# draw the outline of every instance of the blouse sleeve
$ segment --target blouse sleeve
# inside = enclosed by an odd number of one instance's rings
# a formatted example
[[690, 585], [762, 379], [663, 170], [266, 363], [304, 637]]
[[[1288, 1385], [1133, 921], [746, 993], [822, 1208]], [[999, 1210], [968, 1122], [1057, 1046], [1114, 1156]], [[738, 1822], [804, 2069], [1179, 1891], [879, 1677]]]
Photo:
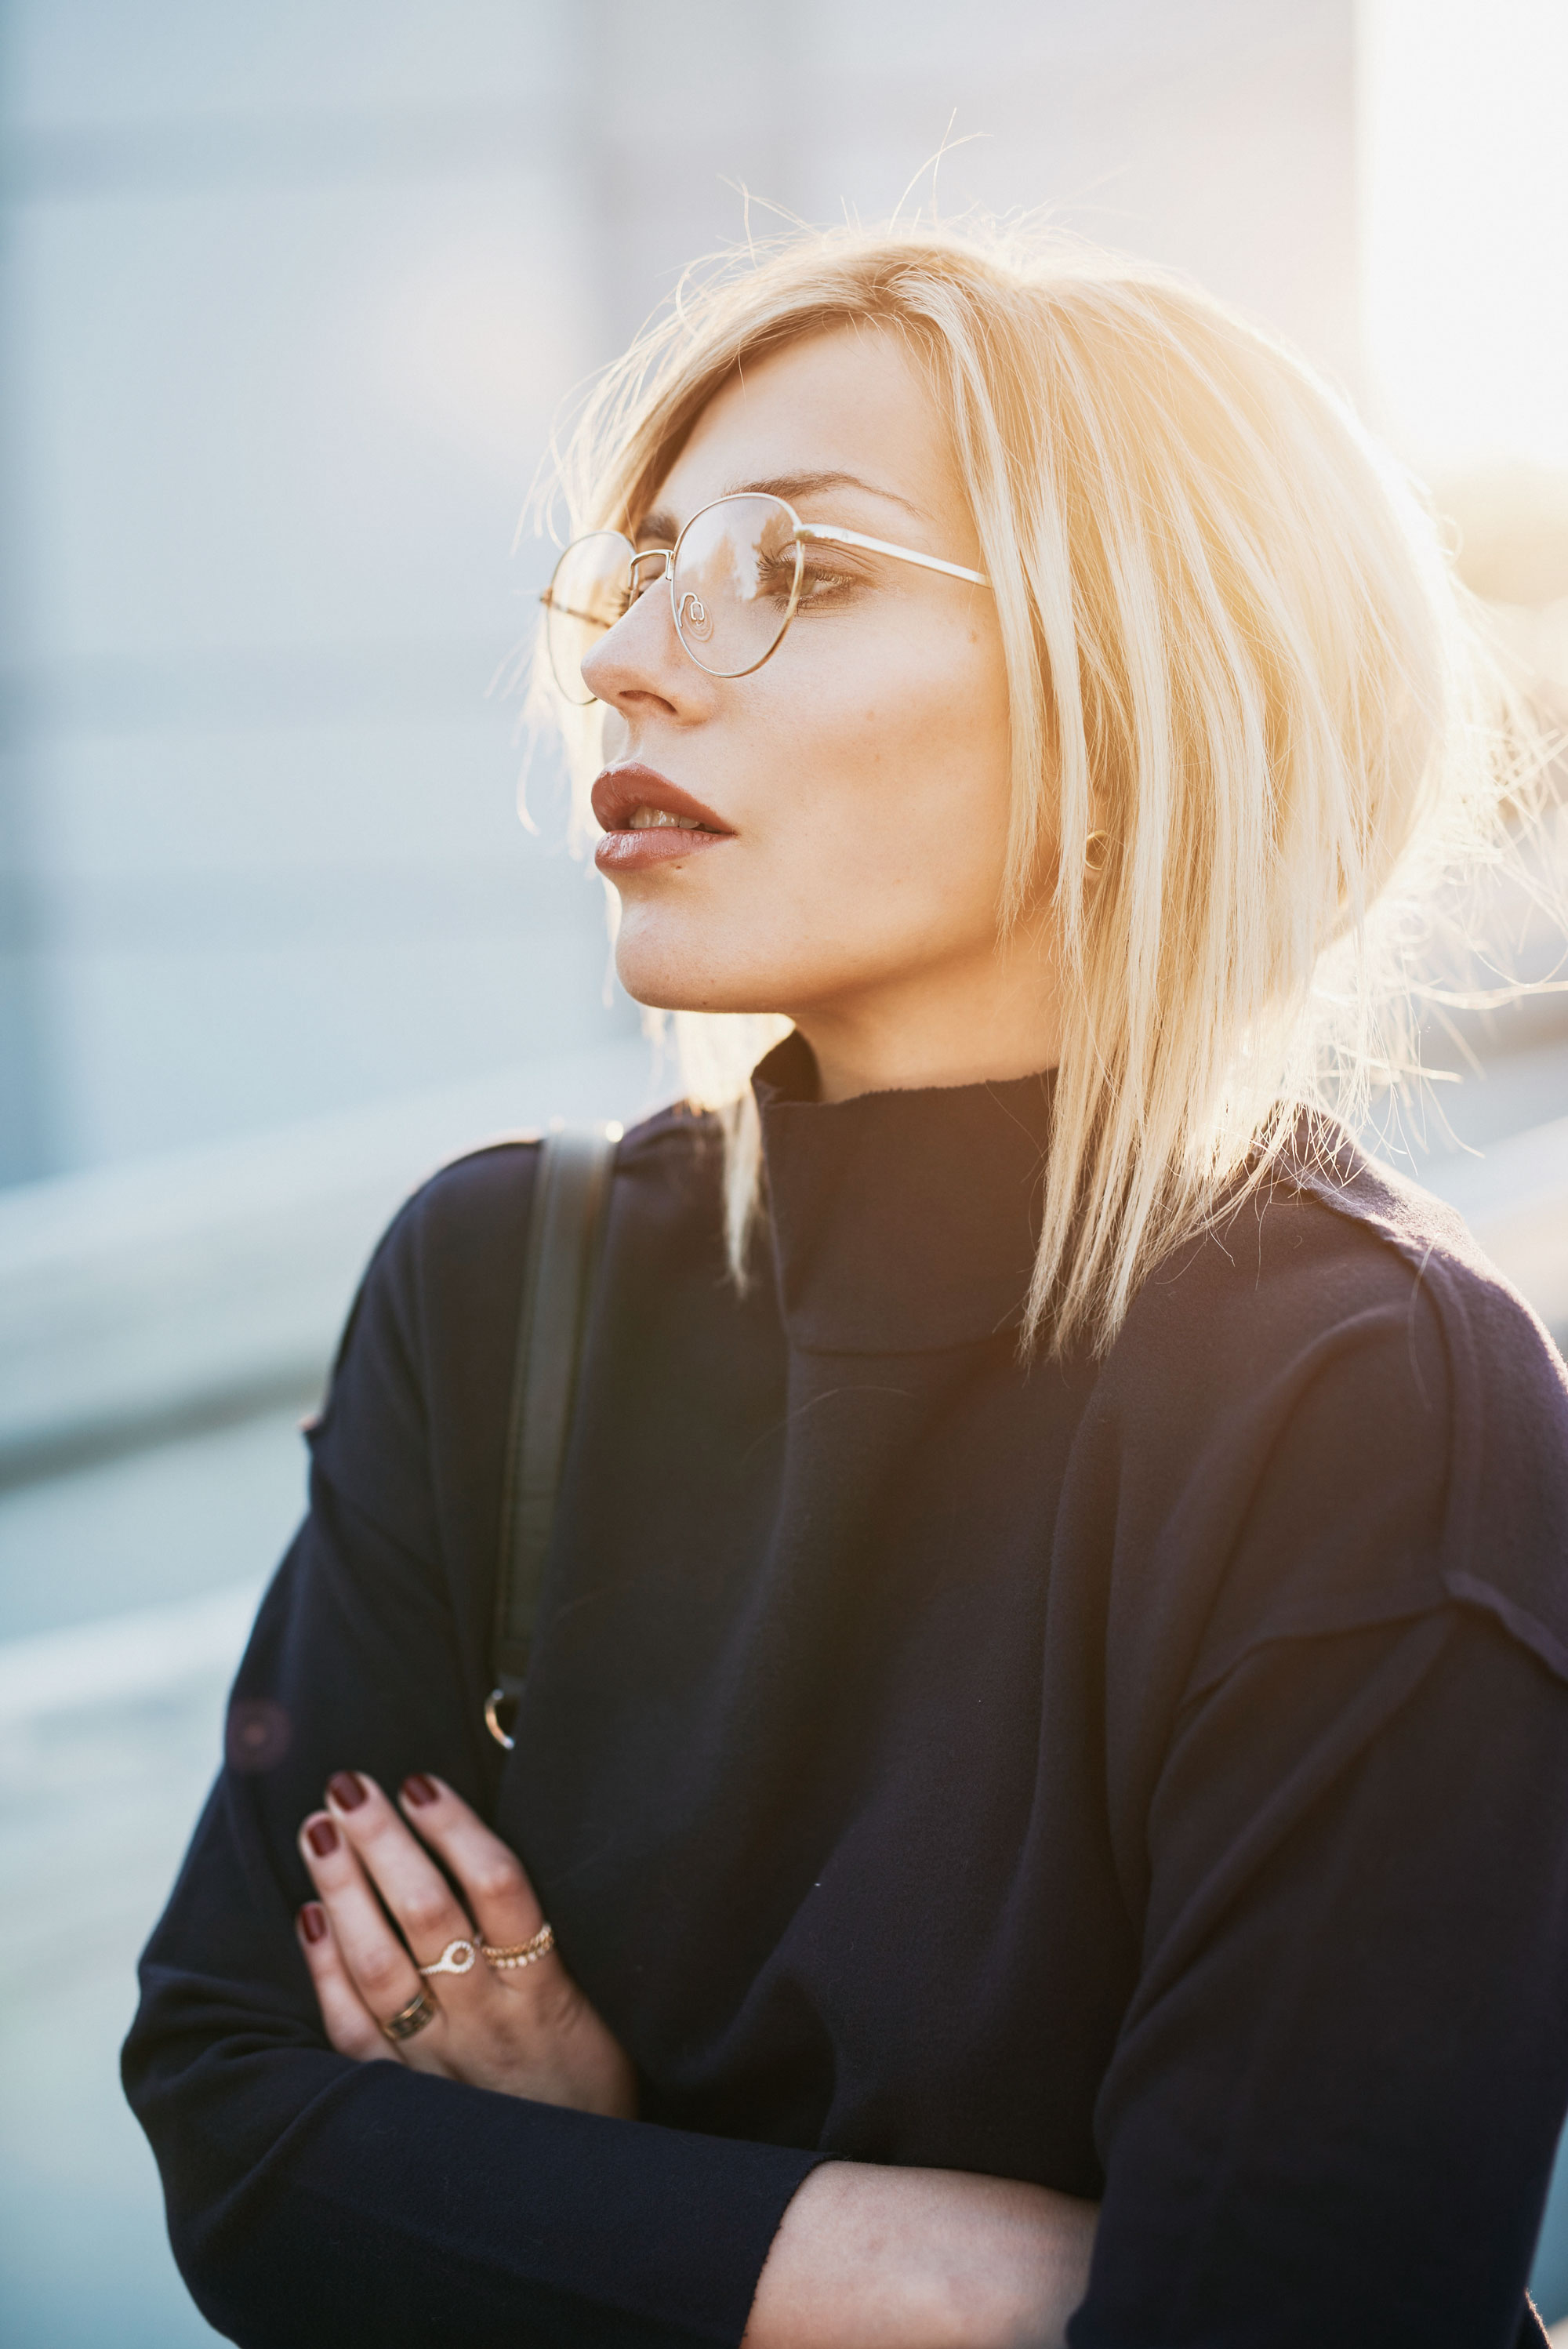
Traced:
[[1144, 1968], [1096, 2113], [1108, 2178], [1088, 2297], [1068, 2329], [1072, 2349], [1510, 2349], [1568, 2083], [1568, 1692], [1494, 1621], [1454, 1608], [1405, 1625], [1259, 1649], [1182, 1723], [1160, 1797]]
[[1095, 2110], [1107, 2181], [1089, 2291], [1068, 2332], [1075, 2349], [1511, 2349], [1526, 2319], [1523, 2289], [1568, 2087], [1568, 1695], [1555, 1629], [1568, 1559], [1563, 1462], [1547, 1438], [1563, 1419], [1560, 1376], [1522, 1320], [1505, 1336], [1523, 1403], [1520, 1441], [1475, 1462], [1477, 1425], [1449, 1423], [1465, 1387], [1452, 1329], [1431, 1304], [1355, 1316], [1279, 1392], [1239, 1404], [1225, 1433], [1249, 1498], [1233, 1541], [1210, 1558], [1179, 1699], [1161, 1726], [1159, 1756], [1127, 1792], [1120, 1846], [1142, 1923], [1140, 1971]]
[[473, 1638], [445, 1571], [429, 1473], [408, 1260], [420, 1240], [408, 1211], [373, 1265], [344, 1346], [325, 1431], [315, 1440], [309, 1515], [264, 1602], [232, 1696], [227, 1758], [141, 1970], [143, 2001], [124, 2056], [127, 2090], [160, 2159], [175, 2255], [200, 2308], [241, 2349], [329, 2349], [497, 2338], [632, 2349], [738, 2342], [766, 2253], [788, 2201], [820, 2156], [560, 2109], [335, 2053], [325, 2043], [292, 1920], [310, 1889], [295, 1848], [296, 1827], [335, 1768], [362, 1766], [390, 1785], [416, 1766], [437, 1771], [482, 1806], [488, 1762], [472, 1732]]

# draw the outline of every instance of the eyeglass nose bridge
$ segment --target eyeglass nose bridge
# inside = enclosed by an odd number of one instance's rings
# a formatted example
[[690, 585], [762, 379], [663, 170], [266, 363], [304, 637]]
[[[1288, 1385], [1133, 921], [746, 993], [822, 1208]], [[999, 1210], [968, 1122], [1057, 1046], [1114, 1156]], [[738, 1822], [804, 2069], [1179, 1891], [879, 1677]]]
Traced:
[[[652, 586], [673, 575], [674, 554], [670, 548], [650, 548], [634, 552], [630, 558], [627, 569], [627, 585], [629, 594], [634, 595], [641, 593], [645, 586]], [[639, 566], [649, 562], [657, 562], [661, 567], [655, 577], [645, 583], [639, 579]]]
[[[676, 549], [650, 548], [634, 552], [627, 567], [627, 592], [629, 604], [637, 600], [644, 592], [667, 582], [676, 634], [686, 652], [696, 659], [688, 636], [694, 636], [704, 644], [713, 633], [713, 620], [703, 600], [692, 590], [676, 598]], [[660, 570], [645, 583], [639, 578], [639, 566], [649, 562], [657, 562]]]

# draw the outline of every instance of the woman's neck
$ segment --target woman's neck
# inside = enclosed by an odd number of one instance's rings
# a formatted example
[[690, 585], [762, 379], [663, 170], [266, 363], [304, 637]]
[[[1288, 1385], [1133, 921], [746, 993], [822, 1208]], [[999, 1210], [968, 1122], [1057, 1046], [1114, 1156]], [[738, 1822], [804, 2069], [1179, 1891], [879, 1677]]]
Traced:
[[1036, 945], [999, 948], [980, 966], [960, 973], [923, 970], [894, 983], [805, 1006], [790, 1014], [816, 1059], [821, 1100], [835, 1102], [864, 1092], [951, 1087], [1015, 1079], [1056, 1066], [1061, 1054], [1060, 998], [1054, 961]]

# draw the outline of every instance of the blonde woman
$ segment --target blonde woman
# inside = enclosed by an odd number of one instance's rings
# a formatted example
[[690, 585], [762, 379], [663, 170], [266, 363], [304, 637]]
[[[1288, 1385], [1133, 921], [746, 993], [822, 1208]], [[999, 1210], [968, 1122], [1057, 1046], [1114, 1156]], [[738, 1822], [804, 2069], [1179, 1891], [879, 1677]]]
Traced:
[[265, 1603], [237, 1685], [230, 1758], [149, 1955], [127, 2078], [163, 2167], [175, 2249], [201, 2309], [244, 2349], [500, 2341], [794, 2349], [1507, 2347], [1532, 2333], [1524, 2282], [1568, 2083], [1568, 1392], [1544, 1334], [1441, 1210], [1363, 1159], [1314, 1089], [1374, 1052], [1378, 923], [1443, 845], [1483, 834], [1501, 787], [1483, 669], [1429, 523], [1333, 398], [1291, 355], [1195, 292], [1129, 266], [952, 237], [807, 239], [691, 295], [601, 390], [566, 468], [577, 525], [546, 613], [553, 681], [587, 766], [629, 992], [677, 1015], [704, 1093], [621, 1143], [538, 1637], [510, 1752], [484, 1721], [511, 1372], [538, 1152], [509, 1143], [448, 1167], [399, 1216], [366, 1277], [313, 1445], [311, 1513]]

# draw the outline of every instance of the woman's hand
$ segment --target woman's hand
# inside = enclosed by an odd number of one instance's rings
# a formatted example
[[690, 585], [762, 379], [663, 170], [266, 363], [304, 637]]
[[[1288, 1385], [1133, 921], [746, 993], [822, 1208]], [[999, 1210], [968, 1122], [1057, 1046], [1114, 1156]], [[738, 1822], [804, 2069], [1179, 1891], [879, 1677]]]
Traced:
[[[339, 1772], [326, 1788], [327, 1807], [302, 1823], [299, 1846], [320, 1899], [301, 1909], [297, 1925], [329, 2040], [336, 2051], [362, 2061], [390, 2060], [520, 2097], [610, 2116], [631, 2116], [635, 2111], [634, 2075], [624, 2051], [570, 1978], [554, 1950], [523, 1965], [499, 1971], [478, 1953], [480, 1940], [497, 1949], [522, 1949], [543, 1925], [539, 1903], [518, 1858], [446, 1785], [418, 1773], [405, 1782], [398, 1801], [419, 1829], [417, 1838], [376, 1782], [362, 1774]], [[382, 2026], [402, 2013], [422, 1991], [438, 2012], [412, 2035], [390, 2041]], [[428, 1844], [460, 1887], [466, 1913], [424, 1847]], [[453, 1952], [448, 1970], [420, 1978], [456, 1942], [470, 1946]]]
[[[418, 1774], [405, 1782], [397, 1800], [419, 1836], [368, 1775], [339, 1772], [327, 1785], [326, 1806], [302, 1823], [299, 1845], [319, 1897], [299, 1911], [299, 1933], [331, 2044], [356, 2060], [389, 2060], [540, 2102], [626, 2117], [635, 2113], [632, 2064], [552, 1950], [529, 1964], [498, 1971], [477, 1953], [481, 1941], [500, 1950], [526, 1948], [543, 1926], [539, 1903], [517, 1857], [445, 1784]], [[1095, 2207], [1036, 2187], [956, 2173], [899, 2169], [844, 2161], [816, 2169], [792, 2199], [763, 2269], [746, 2336], [747, 2349], [1057, 2349], [1067, 2316], [1083, 2295], [1097, 2214]], [[389, 2041], [382, 2028], [424, 1992], [437, 2012], [413, 2036]], [[467, 1944], [448, 1961], [463, 1968], [420, 1976], [455, 1943]], [[428, 1853], [435, 1851], [461, 1889], [460, 1903]]]

